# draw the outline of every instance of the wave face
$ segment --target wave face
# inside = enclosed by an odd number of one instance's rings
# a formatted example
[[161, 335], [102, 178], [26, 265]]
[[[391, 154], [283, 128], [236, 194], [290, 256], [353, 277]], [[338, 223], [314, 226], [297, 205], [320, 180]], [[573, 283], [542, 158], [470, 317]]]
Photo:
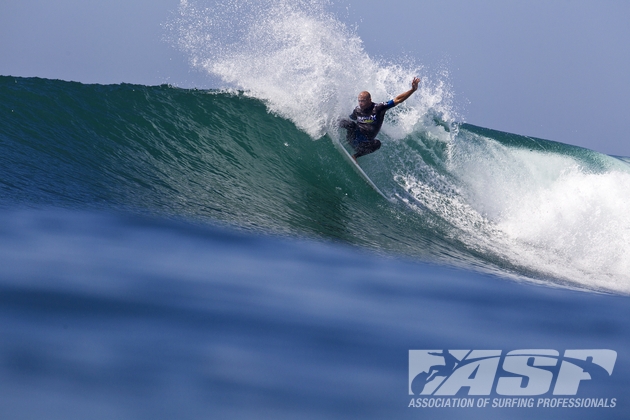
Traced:
[[625, 293], [630, 292], [630, 194], [630, 169], [625, 160], [554, 142], [509, 134], [469, 125], [451, 123], [434, 107], [413, 121], [422, 104], [392, 112], [381, 134], [382, 150], [361, 159], [362, 167], [393, 203], [384, 200], [355, 173], [332, 144], [331, 138], [340, 134], [322, 121], [323, 138], [276, 112], [270, 103], [239, 92], [187, 90], [166, 86], [92, 85], [32, 78], [0, 77], [1, 204], [4, 208], [55, 206], [74, 209], [128, 210], [154, 215], [223, 223], [253, 231], [345, 242], [389, 254], [405, 255], [427, 261], [546, 282]]

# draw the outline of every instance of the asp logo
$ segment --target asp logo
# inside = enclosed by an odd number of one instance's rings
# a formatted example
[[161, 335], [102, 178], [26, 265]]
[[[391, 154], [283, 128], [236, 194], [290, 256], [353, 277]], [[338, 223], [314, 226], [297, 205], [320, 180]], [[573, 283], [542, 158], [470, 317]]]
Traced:
[[490, 395], [493, 390], [497, 394], [507, 396], [532, 396], [545, 394], [552, 390], [554, 395], [576, 395], [581, 382], [593, 379], [591, 374], [596, 375], [605, 372], [611, 376], [617, 357], [617, 351], [605, 349], [565, 350], [563, 356], [555, 349], [526, 349], [509, 351], [504, 355], [502, 350], [409, 350], [409, 395], [455, 396], [462, 389], [467, 390], [469, 395]]

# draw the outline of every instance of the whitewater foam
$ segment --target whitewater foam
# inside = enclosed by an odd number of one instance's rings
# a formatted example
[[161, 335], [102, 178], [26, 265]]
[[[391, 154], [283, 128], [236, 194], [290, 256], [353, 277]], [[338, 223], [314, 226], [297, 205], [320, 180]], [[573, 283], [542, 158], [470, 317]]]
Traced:
[[497, 258], [541, 277], [553, 278], [596, 289], [630, 292], [630, 220], [627, 216], [630, 212], [630, 168], [616, 160], [583, 149], [582, 154], [594, 157], [590, 165], [587, 158], [580, 160], [567, 154], [545, 152], [506, 146], [490, 138], [474, 135], [463, 130], [455, 139], [452, 156], [447, 160], [448, 176], [440, 175], [434, 168], [424, 169], [433, 172], [414, 175], [412, 171], [397, 175], [398, 183], [434, 213], [454, 227], [452, 234], [472, 249]]

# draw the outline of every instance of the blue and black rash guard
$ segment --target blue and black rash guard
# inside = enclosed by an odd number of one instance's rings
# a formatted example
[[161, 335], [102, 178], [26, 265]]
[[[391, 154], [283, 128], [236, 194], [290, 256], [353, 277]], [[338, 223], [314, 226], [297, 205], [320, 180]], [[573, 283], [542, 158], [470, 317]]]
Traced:
[[371, 107], [366, 111], [362, 111], [360, 107], [356, 107], [349, 118], [357, 122], [358, 129], [363, 136], [368, 140], [373, 140], [377, 135], [380, 130], [383, 123], [386, 111], [394, 107], [395, 105], [394, 100], [389, 100], [391, 101], [375, 104], [377, 103], [372, 103]]

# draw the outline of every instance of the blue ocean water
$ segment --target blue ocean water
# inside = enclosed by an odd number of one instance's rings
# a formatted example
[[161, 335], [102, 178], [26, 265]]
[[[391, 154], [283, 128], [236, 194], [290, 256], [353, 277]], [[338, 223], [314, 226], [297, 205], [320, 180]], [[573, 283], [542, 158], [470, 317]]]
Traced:
[[[630, 263], [630, 172], [627, 160], [556, 142], [511, 134], [459, 122], [447, 79], [415, 67], [376, 62], [363, 52], [360, 40], [316, 3], [245, 4], [218, 14], [183, 0], [172, 30], [177, 42], [190, 55], [191, 63], [218, 76], [235, 89], [189, 90], [169, 86], [91, 85], [53, 80], [0, 76], [0, 393], [0, 411], [5, 418], [444, 418], [627, 418]], [[450, 351], [457, 356], [471, 350], [500, 350], [500, 365], [487, 394], [474, 394], [484, 365], [461, 381], [468, 384], [447, 399], [473, 398], [475, 407], [412, 407], [422, 391], [415, 384], [410, 350]], [[350, 112], [363, 85], [384, 100], [406, 89], [412, 74], [422, 75], [422, 86], [412, 99], [391, 111], [381, 133], [382, 150], [359, 160], [362, 167], [391, 201], [383, 199], [357, 175], [333, 146], [336, 120]], [[554, 395], [565, 350], [613, 350], [617, 356], [611, 373], [593, 354], [572, 377], [580, 385], [573, 396]], [[552, 377], [547, 390], [522, 395], [533, 400], [534, 407], [503, 407], [515, 395], [497, 392], [501, 378], [518, 378], [521, 390]], [[507, 370], [508, 351], [528, 350], [526, 374]], [[558, 398], [596, 399], [593, 407], [544, 406], [544, 398], [563, 404]], [[233, 30], [211, 37], [224, 22], [233, 22]], [[347, 70], [355, 62], [362, 62], [361, 72]], [[248, 26], [253, 12], [259, 24]], [[490, 406], [476, 407], [487, 396]]]
[[[541, 416], [557, 418], [627, 418], [629, 311], [626, 297], [531, 285], [427, 263], [384, 257], [339, 244], [256, 235], [215, 227], [119, 213], [42, 208], [4, 210], [1, 225], [1, 287], [0, 404], [5, 418], [395, 418], [531, 418]], [[618, 399], [616, 408], [410, 408], [407, 389], [409, 349], [531, 349], [614, 348], [619, 356], [612, 376], [600, 375], [582, 383], [578, 397]]]

